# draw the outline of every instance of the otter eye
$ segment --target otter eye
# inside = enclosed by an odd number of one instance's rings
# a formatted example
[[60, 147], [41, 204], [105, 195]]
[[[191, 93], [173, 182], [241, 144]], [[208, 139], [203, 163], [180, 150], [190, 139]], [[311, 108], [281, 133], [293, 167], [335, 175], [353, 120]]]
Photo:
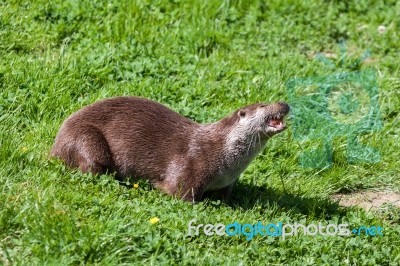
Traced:
[[246, 113], [244, 110], [240, 110], [238, 114], [240, 118], [241, 116], [241, 118], [245, 117]]
[[266, 106], [268, 105], [262, 104], [258, 107], [268, 107]]

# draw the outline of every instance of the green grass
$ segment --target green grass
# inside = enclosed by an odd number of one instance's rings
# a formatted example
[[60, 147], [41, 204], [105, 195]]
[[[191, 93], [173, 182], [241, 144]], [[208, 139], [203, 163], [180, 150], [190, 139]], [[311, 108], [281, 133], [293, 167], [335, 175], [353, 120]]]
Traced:
[[[400, 210], [390, 208], [367, 212], [356, 207], [343, 209], [329, 198], [333, 193], [363, 189], [400, 191], [399, 135], [400, 43], [400, 2], [396, 1], [290, 1], [286, 4], [276, 1], [140, 1], [73, 1], [8, 1], [0, 0], [0, 265], [111, 264], [205, 264], [344, 265], [396, 265], [400, 263]], [[58, 129], [64, 119], [74, 111], [97, 100], [118, 95], [139, 95], [158, 101], [199, 122], [216, 121], [239, 107], [255, 102], [287, 100], [285, 84], [290, 78], [328, 75], [333, 72], [373, 69], [377, 72], [383, 127], [380, 132], [363, 135], [362, 142], [378, 149], [382, 160], [376, 164], [348, 164], [344, 156], [346, 138], [335, 138], [333, 167], [323, 170], [302, 168], [298, 163], [299, 156], [308, 144], [295, 142], [289, 120], [289, 129], [269, 142], [266, 149], [247, 169], [235, 187], [232, 201], [228, 203], [210, 200], [194, 205], [169, 197], [142, 181], [137, 189], [119, 184], [110, 176], [91, 176], [65, 167], [62, 163], [48, 159], [48, 153]], [[194, 218], [200, 223], [254, 223], [258, 222], [349, 223], [352, 227], [378, 225], [384, 226], [384, 236], [315, 237], [300, 236], [284, 239], [256, 236], [249, 242], [242, 236], [187, 236], [187, 223]], [[371, 51], [371, 60], [352, 68], [349, 64], [335, 70], [313, 58], [317, 52], [340, 53], [339, 43], [343, 38], [348, 45], [347, 58], [353, 63], [366, 49]], [[153, 216], [161, 219], [155, 225], [148, 222]], [[377, 29], [384, 24], [387, 30], [381, 35]], [[339, 57], [333, 62], [339, 66]]]

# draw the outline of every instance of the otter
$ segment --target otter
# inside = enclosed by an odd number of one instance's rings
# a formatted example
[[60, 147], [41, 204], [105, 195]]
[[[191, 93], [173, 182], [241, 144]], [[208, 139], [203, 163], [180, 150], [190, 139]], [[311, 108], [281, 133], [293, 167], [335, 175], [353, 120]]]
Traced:
[[239, 176], [256, 156], [265, 146], [268, 139], [287, 128], [283, 120], [290, 110], [288, 103], [281, 102], [270, 104], [256, 103], [237, 110], [230, 115], [214, 123], [206, 124], [199, 124], [173, 111], [162, 104], [140, 97], [121, 96], [102, 100], [79, 110], [65, 120], [56, 137], [50, 155], [64, 161], [69, 167], [78, 168], [84, 173], [89, 172], [95, 174], [114, 173], [117, 178], [135, 177], [149, 179], [154, 186], [169, 194], [174, 195], [185, 200], [196, 202], [201, 200], [205, 191], [215, 191], [225, 199], [230, 197], [233, 187]]

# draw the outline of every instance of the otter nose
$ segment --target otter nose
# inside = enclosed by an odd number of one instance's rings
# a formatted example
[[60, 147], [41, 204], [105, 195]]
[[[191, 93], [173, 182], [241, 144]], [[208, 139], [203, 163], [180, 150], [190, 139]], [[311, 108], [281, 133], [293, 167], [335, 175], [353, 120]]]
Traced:
[[283, 102], [278, 102], [278, 103], [283, 109], [286, 113], [290, 111], [290, 107], [287, 103]]

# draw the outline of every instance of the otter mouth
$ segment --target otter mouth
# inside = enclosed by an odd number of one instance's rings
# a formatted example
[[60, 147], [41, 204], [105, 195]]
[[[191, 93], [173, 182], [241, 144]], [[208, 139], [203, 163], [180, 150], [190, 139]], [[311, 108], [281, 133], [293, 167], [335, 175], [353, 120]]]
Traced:
[[269, 128], [270, 127], [271, 127], [275, 129], [280, 130], [284, 129], [286, 126], [283, 120], [284, 119], [270, 119], [267, 124]]
[[279, 133], [286, 129], [286, 125], [284, 121], [285, 114], [280, 114], [279, 115], [271, 117], [270, 116], [267, 120], [265, 131], [266, 131], [267, 135]]
[[283, 102], [279, 102], [274, 104], [267, 106], [265, 118], [263, 128], [264, 134], [267, 136], [272, 136], [276, 134], [281, 132], [286, 129], [286, 125], [284, 121], [285, 117], [289, 113], [290, 109], [289, 105]]

